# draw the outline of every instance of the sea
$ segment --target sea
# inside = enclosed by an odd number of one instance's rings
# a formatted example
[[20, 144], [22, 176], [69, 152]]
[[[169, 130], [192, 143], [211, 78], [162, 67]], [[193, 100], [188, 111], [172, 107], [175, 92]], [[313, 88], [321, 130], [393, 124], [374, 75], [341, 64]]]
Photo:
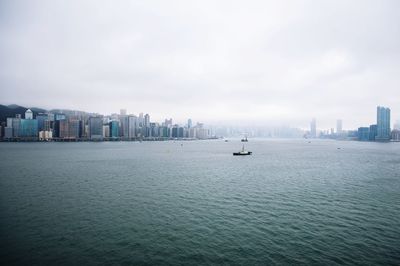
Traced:
[[239, 138], [228, 140], [128, 142], [24, 143], [0, 143], [0, 265], [400, 265], [400, 143], [383, 143], [348, 141], [293, 139], [249, 139], [244, 148], [252, 152], [252, 156], [232, 156], [243, 147]]

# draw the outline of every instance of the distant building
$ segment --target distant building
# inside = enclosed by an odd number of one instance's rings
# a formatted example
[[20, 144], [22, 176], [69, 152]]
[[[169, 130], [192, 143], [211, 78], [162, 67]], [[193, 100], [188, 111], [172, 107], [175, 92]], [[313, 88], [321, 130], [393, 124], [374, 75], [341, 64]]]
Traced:
[[336, 125], [336, 132], [337, 134], [341, 134], [343, 130], [342, 127], [342, 120], [340, 119], [338, 119]]
[[369, 127], [359, 127], [358, 130], [357, 137], [358, 135], [358, 140], [363, 141], [369, 141]]
[[38, 124], [36, 119], [21, 119], [20, 122], [20, 128], [19, 137], [23, 138], [27, 138], [32, 139], [38, 138]]
[[4, 139], [12, 139], [13, 137], [13, 128], [11, 127], [5, 127], [4, 132]]
[[55, 118], [56, 122], [57, 120], [61, 120], [66, 119], [66, 115], [61, 113], [57, 113], [59, 114], [55, 114]]
[[378, 106], [377, 109], [377, 135], [375, 139], [378, 141], [389, 141], [391, 136], [390, 125], [390, 109], [388, 108]]
[[391, 132], [391, 137], [393, 141], [400, 141], [400, 130], [398, 129], [396, 129]]
[[25, 113], [25, 119], [33, 119], [33, 113], [29, 108]]
[[370, 125], [369, 130], [369, 140], [371, 141], [375, 141], [375, 139], [377, 135], [377, 125]]
[[397, 120], [394, 125], [394, 129], [396, 130], [400, 130], [400, 120]]
[[21, 123], [21, 119], [19, 115], [18, 117], [14, 118], [12, 118], [13, 137], [16, 138], [20, 137], [20, 131]]
[[192, 126], [192, 120], [190, 119], [188, 119], [187, 126], [189, 128], [193, 127]]
[[108, 124], [107, 125], [103, 125], [103, 137], [105, 138], [109, 138], [110, 136], [110, 128]]
[[39, 131], [43, 131], [45, 128], [45, 121], [48, 120], [48, 115], [46, 114], [39, 114], [36, 117], [37, 122], [38, 120], [38, 129]]
[[119, 136], [119, 122], [115, 120], [114, 120], [110, 122], [109, 121], [110, 133], [110, 137], [114, 139], [115, 139], [119, 138], [120, 134]]
[[135, 138], [136, 136], [136, 131], [137, 117], [133, 115], [129, 115], [131, 116], [128, 116], [128, 138], [131, 139]]
[[149, 114], [145, 114], [144, 119], [144, 127], [150, 127], [150, 115]]
[[128, 139], [129, 137], [129, 117], [125, 115], [126, 116], [120, 116], [119, 120], [120, 124], [119, 122], [120, 130], [119, 128], [120, 137], [124, 139]]
[[126, 116], [127, 112], [127, 110], [125, 109], [120, 109], [120, 115], [122, 116]]
[[313, 118], [310, 124], [310, 137], [315, 138], [317, 137], [316, 128], [316, 120], [317, 119]]
[[89, 120], [89, 135], [91, 140], [102, 140], [103, 138], [103, 127], [102, 118], [100, 117], [90, 117]]

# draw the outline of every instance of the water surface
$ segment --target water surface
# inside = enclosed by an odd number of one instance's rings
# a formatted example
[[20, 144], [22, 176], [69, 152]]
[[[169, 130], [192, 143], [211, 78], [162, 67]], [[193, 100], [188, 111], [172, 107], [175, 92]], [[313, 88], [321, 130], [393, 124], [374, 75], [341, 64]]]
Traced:
[[3, 264], [41, 265], [46, 264], [79, 265], [117, 264], [136, 265], [196, 265], [200, 264], [255, 265], [287, 264], [328, 265], [336, 264], [359, 265], [400, 265], [400, 143], [377, 143], [293, 140], [251, 140], [245, 145], [253, 152], [252, 156], [232, 156], [232, 152], [239, 150], [242, 144], [237, 139], [228, 142], [214, 141], [66, 143], [0, 143], [0, 253]]

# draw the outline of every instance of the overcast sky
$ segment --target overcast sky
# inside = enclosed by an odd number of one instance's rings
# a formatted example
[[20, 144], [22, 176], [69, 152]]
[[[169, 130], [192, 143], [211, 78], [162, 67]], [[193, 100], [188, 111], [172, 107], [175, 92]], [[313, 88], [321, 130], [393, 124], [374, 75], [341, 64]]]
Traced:
[[280, 124], [307, 127], [312, 117], [316, 117], [319, 129], [333, 127], [337, 118], [343, 118], [344, 129], [375, 123], [377, 104], [392, 108], [392, 122], [400, 117], [400, 0], [350, 1], [181, 1], [9, 1], [0, 0], [0, 104], [16, 104], [49, 108], [69, 108], [106, 114], [119, 112], [119, 108], [126, 108], [129, 113], [149, 112], [153, 121], [171, 117], [179, 121], [189, 118], [206, 122]]

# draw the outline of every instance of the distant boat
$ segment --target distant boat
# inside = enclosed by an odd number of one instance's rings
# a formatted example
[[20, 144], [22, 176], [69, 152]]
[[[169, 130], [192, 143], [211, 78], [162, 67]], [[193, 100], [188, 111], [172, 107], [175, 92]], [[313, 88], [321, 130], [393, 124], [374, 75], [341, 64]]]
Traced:
[[242, 150], [238, 152], [234, 152], [233, 155], [235, 156], [239, 156], [250, 155], [253, 153], [250, 151], [246, 151], [244, 148], [244, 144], [242, 147]]
[[241, 139], [241, 142], [248, 142], [247, 136], [246, 135], [244, 139]]

